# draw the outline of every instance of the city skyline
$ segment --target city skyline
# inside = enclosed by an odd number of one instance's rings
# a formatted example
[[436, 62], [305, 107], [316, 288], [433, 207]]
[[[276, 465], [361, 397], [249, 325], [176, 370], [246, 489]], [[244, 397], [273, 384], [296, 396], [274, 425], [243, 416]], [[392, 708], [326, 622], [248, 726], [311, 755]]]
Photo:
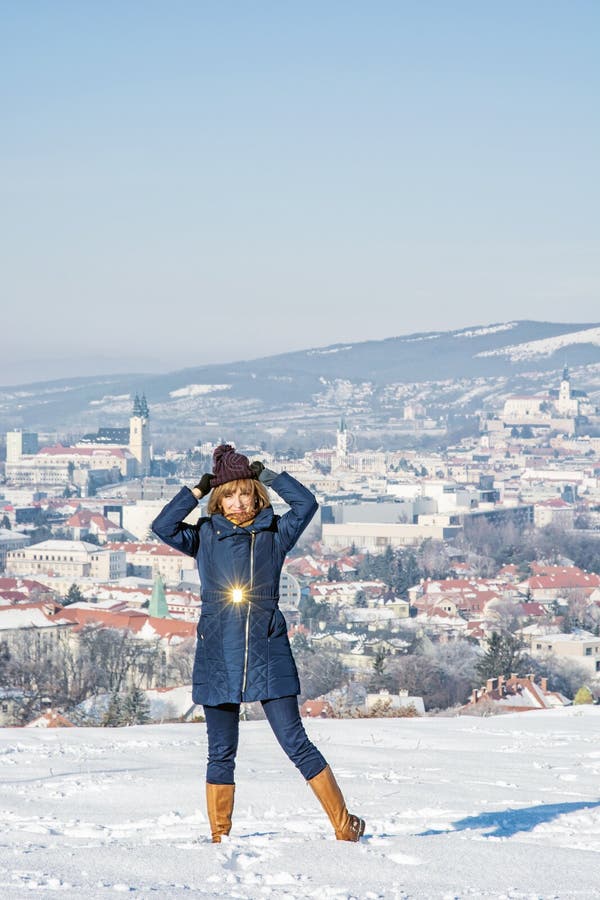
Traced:
[[596, 48], [600, 10], [584, 1], [540, 10], [511, 2], [496, 10], [468, 2], [420, 7], [384, 2], [368, 9], [352, 3], [281, 8], [269, 3], [240, 7], [182, 2], [167, 12], [159, 3], [107, 4], [92, 10], [70, 2], [12, 8], [4, 13], [2, 57], [6, 133], [2, 149], [4, 341], [0, 385], [119, 371], [165, 371], [349, 342], [526, 319], [588, 323], [598, 319], [598, 122], [592, 114], [600, 82]]

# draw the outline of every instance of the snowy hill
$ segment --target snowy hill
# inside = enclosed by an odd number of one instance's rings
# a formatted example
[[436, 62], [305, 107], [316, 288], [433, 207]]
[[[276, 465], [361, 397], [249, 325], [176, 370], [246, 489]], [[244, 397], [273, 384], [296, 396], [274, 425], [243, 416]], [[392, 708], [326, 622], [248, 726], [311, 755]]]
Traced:
[[220, 365], [203, 365], [165, 374], [122, 374], [93, 378], [65, 379], [0, 389], [0, 429], [19, 426], [74, 431], [127, 423], [135, 393], [145, 392], [150, 405], [153, 433], [172, 433], [193, 423], [194, 433], [204, 426], [203, 435], [240, 428], [246, 433], [259, 422], [275, 427], [302, 419], [303, 428], [328, 410], [339, 416], [340, 409], [363, 410], [386, 421], [410, 398], [403, 386], [422, 384], [418, 402], [465, 410], [473, 399], [473, 394], [491, 397], [515, 390], [541, 389], [540, 376], [555, 385], [566, 360], [576, 377], [578, 387], [590, 391], [600, 388], [600, 327], [598, 323], [579, 324], [522, 321], [491, 324], [445, 332], [435, 331], [349, 344], [341, 344]]
[[333, 767], [351, 808], [367, 818], [367, 834], [359, 845], [337, 843], [313, 795], [281, 752], [265, 722], [242, 723], [233, 832], [221, 845], [210, 845], [204, 809], [205, 728], [202, 724], [143, 726], [121, 729], [0, 729], [0, 893], [7, 900], [32, 896], [103, 898], [123, 892], [146, 898], [343, 898], [506, 898], [600, 898], [600, 708], [578, 708], [491, 718], [311, 721], [306, 727]]

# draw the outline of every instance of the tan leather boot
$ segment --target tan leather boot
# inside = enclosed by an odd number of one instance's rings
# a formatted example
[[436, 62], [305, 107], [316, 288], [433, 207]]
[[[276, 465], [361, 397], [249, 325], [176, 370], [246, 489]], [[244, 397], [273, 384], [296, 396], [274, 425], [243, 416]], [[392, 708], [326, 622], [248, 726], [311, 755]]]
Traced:
[[335, 831], [336, 839], [355, 842], [363, 835], [365, 828], [364, 820], [354, 815], [349, 814], [341, 791], [328, 764], [319, 774], [308, 781], [310, 785], [328, 816]]
[[231, 819], [234, 803], [235, 784], [213, 784], [206, 782], [206, 794], [207, 810], [210, 824], [213, 843], [221, 843], [221, 835], [229, 835], [232, 823]]

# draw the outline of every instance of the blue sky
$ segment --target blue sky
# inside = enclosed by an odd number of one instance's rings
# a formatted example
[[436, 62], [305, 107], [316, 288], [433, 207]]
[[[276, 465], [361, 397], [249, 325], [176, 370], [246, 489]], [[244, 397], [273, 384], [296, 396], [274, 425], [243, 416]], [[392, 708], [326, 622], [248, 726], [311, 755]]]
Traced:
[[2, 5], [0, 36], [0, 163], [3, 333], [0, 384], [63, 375], [166, 369], [267, 355], [292, 349], [522, 318], [580, 322], [600, 321], [599, 185], [600, 5], [596, 2], [352, 2], [154, 2], [147, 0], [93, 3], [13, 0]]

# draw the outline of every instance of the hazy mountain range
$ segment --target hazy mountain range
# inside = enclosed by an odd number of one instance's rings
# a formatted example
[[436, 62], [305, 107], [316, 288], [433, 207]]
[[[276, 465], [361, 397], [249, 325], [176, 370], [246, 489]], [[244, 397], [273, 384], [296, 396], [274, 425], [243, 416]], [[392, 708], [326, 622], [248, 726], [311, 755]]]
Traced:
[[540, 390], [555, 384], [565, 363], [569, 364], [574, 384], [600, 403], [600, 323], [573, 324], [526, 321], [513, 321], [444, 332], [434, 331], [350, 344], [338, 344], [251, 360], [189, 368], [165, 374], [123, 373], [95, 378], [71, 378], [0, 388], [0, 429], [19, 427], [75, 433], [105, 425], [125, 425], [136, 393], [145, 393], [150, 407], [153, 433], [166, 435], [203, 428], [208, 438], [245, 428], [283, 431], [293, 422], [319, 422], [325, 427], [342, 412], [362, 418], [368, 415], [381, 422], [400, 415], [408, 399], [421, 402], [439, 414], [446, 409], [461, 413], [498, 406], [507, 393]]

